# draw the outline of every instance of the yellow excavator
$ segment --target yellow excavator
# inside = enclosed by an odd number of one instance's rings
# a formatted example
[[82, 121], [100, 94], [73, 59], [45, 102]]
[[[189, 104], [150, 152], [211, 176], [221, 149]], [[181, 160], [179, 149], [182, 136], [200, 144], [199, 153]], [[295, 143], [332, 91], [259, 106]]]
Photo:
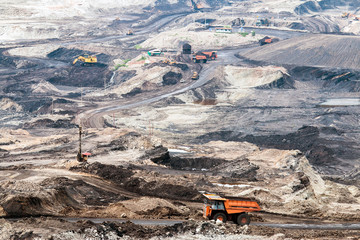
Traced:
[[93, 56], [87, 55], [83, 55], [85, 56], [80, 56], [75, 59], [74, 58], [73, 65], [78, 61], [82, 62], [83, 64], [87, 64], [87, 63], [91, 64], [93, 63], [97, 63], [97, 58], [94, 54]]
[[165, 59], [161, 62], [169, 65], [173, 65], [177, 63], [174, 59], [171, 59], [167, 58]]

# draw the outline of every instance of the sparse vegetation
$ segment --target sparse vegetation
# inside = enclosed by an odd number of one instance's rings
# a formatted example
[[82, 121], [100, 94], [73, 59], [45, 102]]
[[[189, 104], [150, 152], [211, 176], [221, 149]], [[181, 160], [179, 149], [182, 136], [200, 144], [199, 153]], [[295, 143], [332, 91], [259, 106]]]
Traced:
[[131, 60], [129, 59], [125, 59], [127, 60], [124, 60], [122, 64], [116, 64], [114, 67], [115, 72], [117, 70], [121, 67], [128, 67], [127, 63]]
[[141, 45], [136, 45], [133, 47], [137, 50], [141, 49], [142, 48]]
[[143, 56], [136, 61], [143, 61], [147, 59], [145, 56]]

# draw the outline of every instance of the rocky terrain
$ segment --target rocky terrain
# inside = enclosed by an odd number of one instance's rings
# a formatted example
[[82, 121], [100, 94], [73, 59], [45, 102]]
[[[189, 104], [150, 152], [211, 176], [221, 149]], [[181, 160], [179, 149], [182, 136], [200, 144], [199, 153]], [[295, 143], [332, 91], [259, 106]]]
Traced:
[[[58, 2], [48, 0], [38, 1], [2, 1], [0, 68], [0, 239], [298, 239], [357, 239], [359, 235], [360, 192], [359, 153], [359, 60], [356, 54], [359, 42], [357, 14], [360, 6], [357, 1], [290, 1], [286, 0], [254, 1], [175, 0], [161, 1], [83, 1], [77, 0]], [[241, 227], [230, 222], [225, 223], [203, 220], [203, 192], [217, 193], [222, 196], [255, 199], [260, 205], [262, 212], [252, 213], [250, 226]], [[205, 64], [192, 62], [192, 54], [182, 54], [183, 43], [190, 43], [193, 52], [216, 50], [218, 58]], [[93, 154], [85, 163], [76, 161], [79, 144], [79, 126], [82, 126], [82, 151]], [[98, 63], [73, 64], [74, 59], [88, 54], [97, 56]], [[233, 34], [217, 33], [215, 28], [232, 25]], [[260, 46], [258, 41], [266, 36], [280, 41]], [[148, 51], [155, 49], [162, 50], [161, 56], [149, 56]], [[199, 72], [199, 80], [190, 79], [194, 72]]]

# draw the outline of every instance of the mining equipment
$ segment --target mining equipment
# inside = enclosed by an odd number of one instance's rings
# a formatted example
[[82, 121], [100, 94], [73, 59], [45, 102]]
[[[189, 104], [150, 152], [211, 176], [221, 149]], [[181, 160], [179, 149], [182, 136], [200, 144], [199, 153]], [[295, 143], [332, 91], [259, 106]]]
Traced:
[[77, 62], [79, 61], [83, 64], [92, 64], [97, 63], [97, 57], [94, 55], [90, 56], [92, 55], [83, 55], [85, 56], [80, 56], [75, 59], [74, 58], [73, 65]]
[[215, 60], [217, 57], [217, 52], [215, 51], [211, 51], [209, 52], [197, 52], [194, 56], [193, 54], [193, 58], [192, 58], [195, 63], [205, 63], [209, 60]]
[[260, 47], [261, 46], [266, 44], [275, 43], [273, 42], [277, 42], [280, 40], [277, 38], [272, 38], [267, 36], [259, 40]]
[[206, 55], [200, 54], [198, 53], [192, 56], [194, 57], [192, 58], [195, 63], [205, 63], [207, 62], [207, 58]]
[[194, 72], [191, 78], [193, 80], [198, 80], [199, 79], [199, 75], [198, 72]]
[[169, 65], [173, 65], [177, 63], [174, 59], [169, 59], [167, 58], [165, 59], [161, 62]]
[[134, 33], [131, 29], [127, 31], [129, 32], [126, 33], [126, 35], [134, 35]]
[[351, 14], [347, 12], [343, 12], [341, 17], [344, 18], [348, 18], [350, 15]]
[[91, 157], [91, 153], [88, 152], [82, 153], [81, 144], [82, 144], [81, 139], [82, 141], [82, 132], [83, 134], [82, 128], [83, 127], [79, 126], [79, 147], [77, 155], [77, 161], [80, 162], [87, 162], [87, 161], [89, 157], [90, 155]]
[[261, 18], [259, 18], [258, 20], [257, 18], [256, 25], [257, 26], [268, 26], [270, 25], [270, 21], [266, 18], [265, 19]]
[[231, 220], [238, 224], [242, 226], [250, 224], [250, 218], [247, 212], [252, 212], [261, 211], [259, 204], [255, 201], [247, 198], [224, 198], [218, 195], [214, 194], [202, 194], [205, 198], [203, 209], [203, 216], [204, 218], [222, 221], [224, 224], [227, 220]]
[[201, 53], [206, 55], [208, 60], [213, 60], [217, 59], [218, 55], [217, 57], [217, 52], [215, 51], [212, 51], [208, 52], [203, 52]]
[[199, 0], [196, 1], [192, 0], [191, 0], [192, 6], [195, 11], [200, 11], [204, 9], [204, 7], [199, 1]]

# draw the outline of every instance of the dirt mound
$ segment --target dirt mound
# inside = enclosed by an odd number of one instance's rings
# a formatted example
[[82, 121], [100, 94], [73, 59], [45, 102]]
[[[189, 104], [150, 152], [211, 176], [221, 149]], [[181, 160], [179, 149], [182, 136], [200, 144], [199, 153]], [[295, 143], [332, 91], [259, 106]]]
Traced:
[[22, 101], [22, 99], [21, 98], [17, 99], [19, 98], [14, 99], [15, 101], [19, 101], [19, 105], [21, 105], [24, 110], [30, 112], [43, 113], [47, 113], [52, 103], [52, 98], [46, 97], [39, 98], [35, 98], [31, 97], [26, 101]]
[[253, 143], [260, 147], [273, 148], [287, 150], [298, 149], [305, 153], [311, 164], [321, 167], [337, 165], [339, 164], [339, 158], [343, 158], [343, 150], [339, 148], [330, 148], [329, 140], [321, 140], [320, 133], [329, 134], [334, 134], [338, 136], [340, 133], [335, 129], [321, 128], [310, 126], [304, 126], [295, 132], [284, 135], [278, 135], [260, 136], [248, 135], [244, 136], [243, 134], [230, 131], [226, 131], [212, 132], [199, 137], [198, 137], [202, 142], [206, 142], [219, 140], [226, 141], [236, 141]]
[[317, 34], [317, 35], [312, 34], [286, 40], [265, 46], [259, 47], [249, 51], [243, 55], [248, 59], [267, 62], [275, 64], [306, 66], [331, 67], [336, 68], [359, 69], [360, 58], [353, 49], [360, 48], [360, 39], [354, 36], [326, 35]]
[[125, 94], [122, 94], [121, 96], [126, 98], [128, 97], [132, 97], [138, 94], [142, 93], [142, 92], [141, 88], [137, 87], [134, 88], [129, 92]]
[[141, 197], [141, 198], [124, 201], [120, 202], [124, 205], [124, 207], [141, 216], [159, 219], [164, 218], [170, 218], [176, 216], [189, 216], [190, 210], [186, 207], [182, 206], [178, 206], [174, 204], [169, 201], [163, 199], [146, 197]]
[[35, 216], [52, 215], [63, 215], [74, 210], [79, 210], [88, 206], [100, 206], [128, 199], [121, 195], [106, 191], [88, 184], [81, 180], [71, 180], [64, 177], [54, 178], [46, 179], [38, 185], [20, 181], [16, 182], [8, 182], [2, 185], [3, 192], [0, 196], [0, 202], [6, 216], [13, 217]]
[[127, 169], [120, 166], [106, 165], [98, 163], [88, 164], [71, 168], [71, 170], [79, 170], [90, 173], [95, 174], [107, 180], [109, 180], [130, 192], [136, 193], [142, 195], [152, 196], [162, 198], [174, 199], [179, 200], [200, 200], [200, 195], [198, 191], [194, 187], [178, 185], [170, 184], [165, 182], [159, 181], [152, 181], [146, 182], [143, 178], [133, 177], [134, 173], [131, 167]]
[[88, 164], [71, 168], [70, 170], [79, 170], [90, 173], [95, 174], [105, 179], [114, 181], [116, 183], [122, 183], [125, 179], [129, 179], [133, 174], [132, 170], [131, 169], [127, 169], [120, 166], [107, 165], [96, 162], [92, 164]]
[[356, 80], [360, 78], [360, 71], [352, 69], [328, 68], [313, 67], [301, 66], [296, 66], [294, 67], [289, 67], [289, 74], [291, 78], [303, 81], [320, 81], [323, 87], [335, 92], [335, 91], [339, 91], [360, 92], [360, 82]]
[[294, 12], [299, 15], [303, 15], [311, 13], [314, 13], [330, 9], [337, 9], [338, 7], [345, 6], [350, 6], [355, 9], [359, 7], [360, 3], [356, 0], [336, 1], [330, 0], [312, 1], [307, 1], [306, 2], [299, 5], [294, 9]]
[[[53, 188], [60, 190], [65, 190], [66, 193], [74, 199], [82, 199], [81, 202], [90, 205], [98, 206], [107, 205], [110, 203], [116, 202], [129, 199], [128, 198], [115, 193], [106, 191], [97, 187], [90, 185], [82, 180], [71, 180], [67, 178], [63, 177], [56, 178], [52, 178], [44, 180], [41, 185], [47, 188], [50, 186]], [[87, 193], [91, 192], [91, 194]]]
[[101, 53], [102, 54], [98, 54], [94, 52], [86, 51], [78, 49], [71, 49], [63, 48], [61, 47], [47, 54], [47, 57], [53, 59], [67, 62], [72, 63], [72, 62], [75, 58], [79, 56], [90, 55], [96, 55], [97, 58], [99, 63], [105, 63], [109, 62], [110, 58], [108, 55]]
[[73, 120], [69, 119], [69, 120], [64, 119], [60, 119], [55, 121], [50, 119], [42, 119], [34, 122], [28, 123], [26, 123], [22, 126], [25, 128], [64, 128], [68, 129], [77, 127], [77, 125], [73, 123], [70, 122]]
[[231, 161], [227, 161], [227, 162], [212, 169], [212, 171], [217, 174], [215, 175], [223, 176], [222, 181], [223, 182], [229, 183], [238, 181], [239, 179], [243, 180], [252, 181], [256, 181], [257, 169], [258, 171], [259, 167], [251, 163], [250, 163], [248, 159], [241, 159], [239, 160]]
[[154, 148], [146, 151], [144, 156], [142, 157], [144, 158], [148, 158], [152, 161], [156, 163], [161, 163], [159, 164], [165, 163], [170, 161], [170, 155], [167, 148], [162, 146], [158, 146]]
[[171, 167], [172, 168], [182, 170], [195, 170], [193, 169], [199, 170], [206, 169], [210, 169], [221, 164], [225, 162], [226, 161], [222, 159], [210, 158], [206, 157], [194, 158], [173, 157], [172, 157], [167, 161], [157, 162], [155, 163], [157, 163], [166, 165]]
[[224, 70], [226, 74], [225, 78], [226, 80], [226, 84], [230, 85], [234, 88], [235, 87], [241, 89], [253, 88], [255, 87], [260, 89], [279, 88], [293, 88], [293, 82], [290, 78], [288, 74], [286, 69], [280, 67], [270, 66], [251, 68], [240, 67], [230, 66], [225, 66]]
[[159, 146], [151, 150], [146, 151], [146, 154], [142, 158], [148, 158], [155, 163], [165, 165], [170, 167], [174, 169], [183, 170], [193, 170], [210, 169], [214, 167], [224, 163], [226, 160], [218, 158], [200, 157], [196, 158], [176, 157], [171, 157], [168, 151], [168, 149], [162, 146]]
[[58, 70], [54, 72], [54, 76], [46, 80], [51, 83], [57, 85], [73, 86], [80, 87], [104, 87], [104, 82], [108, 83], [112, 76], [112, 72], [107, 69], [106, 65], [96, 64], [97, 65], [77, 66], [73, 66], [68, 69], [64, 69]]
[[165, 85], [174, 85], [178, 83], [181, 79], [182, 78], [182, 74], [180, 73], [176, 73], [171, 71], [167, 73], [163, 76], [163, 79], [162, 84]]
[[12, 101], [11, 99], [7, 98], [2, 98], [0, 101], [0, 109], [5, 110], [7, 110], [19, 112], [23, 110], [21, 106], [18, 104]]
[[108, 144], [101, 144], [97, 146], [100, 148], [110, 148], [110, 151], [122, 151], [130, 149], [138, 149], [143, 147], [143, 141], [142, 137], [139, 133], [135, 132], [130, 132], [118, 137], [117, 139], [113, 140]]

